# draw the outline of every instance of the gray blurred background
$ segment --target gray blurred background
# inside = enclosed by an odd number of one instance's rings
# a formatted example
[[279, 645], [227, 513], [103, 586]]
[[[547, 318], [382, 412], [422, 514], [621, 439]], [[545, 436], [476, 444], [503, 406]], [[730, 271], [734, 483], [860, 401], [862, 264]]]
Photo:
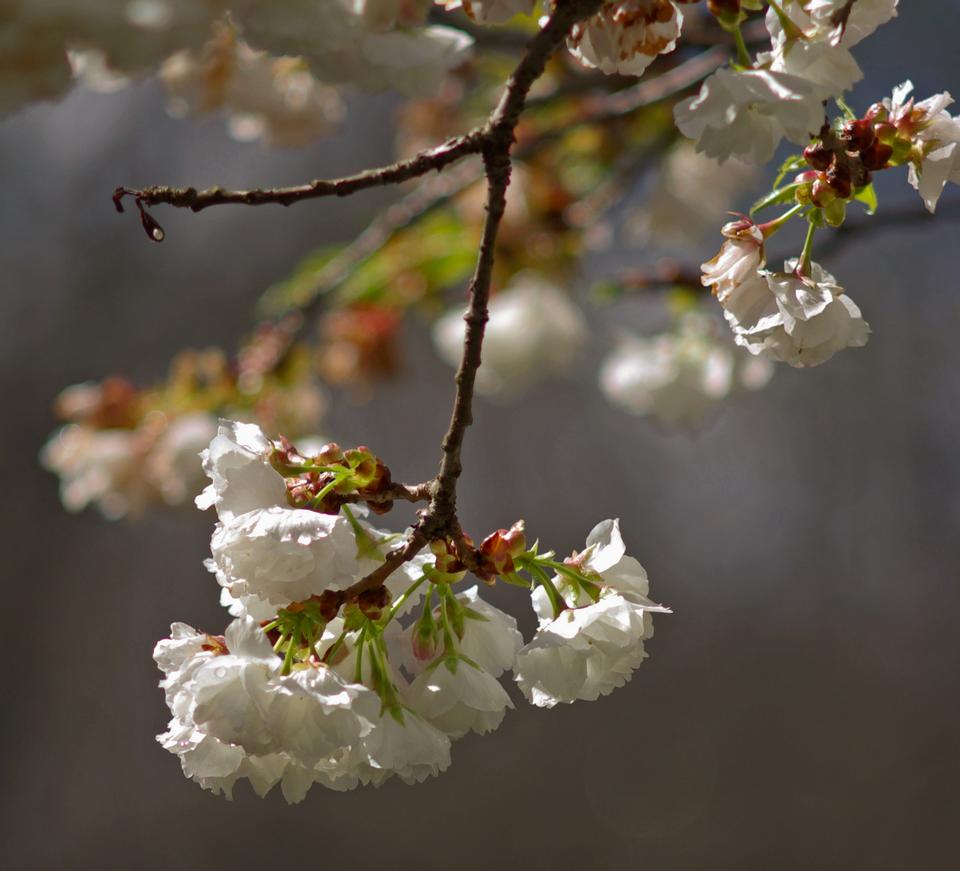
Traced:
[[[553, 383], [516, 406], [479, 403], [476, 427], [469, 433], [460, 499], [465, 527], [478, 535], [523, 516], [534, 536], [563, 552], [579, 546], [594, 521], [619, 515], [629, 547], [650, 572], [654, 597], [676, 611], [658, 622], [650, 658], [626, 688], [601, 701], [541, 711], [521, 703], [495, 734], [460, 741], [449, 773], [423, 785], [333, 794], [316, 787], [301, 806], [287, 807], [278, 794], [260, 801], [241, 783], [231, 804], [184, 780], [177, 761], [153, 741], [168, 719], [150, 651], [174, 619], [211, 629], [225, 625], [213, 580], [202, 567], [213, 520], [193, 510], [159, 512], [138, 523], [109, 524], [92, 512], [70, 517], [59, 507], [55, 478], [39, 470], [35, 456], [53, 426], [50, 401], [67, 384], [124, 370], [145, 383], [158, 378], [179, 347], [232, 344], [249, 326], [257, 295], [311, 248], [358, 233], [389, 193], [280, 209], [215, 208], [198, 216], [157, 208], [169, 241], [148, 243], [132, 215], [116, 216], [109, 197], [115, 184], [281, 184], [357, 170], [390, 156], [391, 101], [372, 98], [357, 105], [345, 130], [304, 152], [267, 153], [229, 140], [220, 121], [178, 122], [166, 119], [157, 87], [147, 82], [112, 97], [76, 92], [61, 104], [32, 108], [0, 123], [0, 356], [3, 362], [3, 687], [0, 867], [14, 869], [339, 867], [608, 869], [942, 869], [959, 867], [960, 561], [960, 462], [959, 223], [947, 219], [859, 238], [826, 263], [857, 300], [875, 330], [871, 343], [810, 372], [781, 368], [769, 389], [740, 399], [704, 435], [670, 437], [607, 406], [593, 383], [608, 336], [602, 324], [636, 316], [628, 302], [597, 313], [597, 340], [571, 382]], [[433, 357], [425, 327], [414, 322], [407, 331], [404, 376], [365, 406], [337, 397], [328, 429], [344, 443], [365, 441], [388, 459], [398, 478], [415, 482], [433, 475], [452, 394], [451, 374]], [[862, 108], [910, 74], [921, 97], [945, 88], [960, 92], [960, 29], [953, 2], [906, 3], [900, 19], [856, 50], [869, 82], [851, 97]], [[522, 597], [498, 587], [490, 597], [533, 624]], [[885, 204], [916, 198], [899, 173], [883, 190]], [[622, 251], [616, 262], [637, 263], [643, 252]], [[587, 264], [598, 275], [615, 261]]]

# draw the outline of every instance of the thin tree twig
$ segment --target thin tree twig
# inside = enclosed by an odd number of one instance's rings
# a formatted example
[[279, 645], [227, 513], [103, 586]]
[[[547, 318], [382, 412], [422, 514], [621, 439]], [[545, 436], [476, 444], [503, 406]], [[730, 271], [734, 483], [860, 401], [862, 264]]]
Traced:
[[302, 201], [330, 196], [345, 197], [366, 189], [397, 184], [444, 168], [470, 154], [480, 153], [485, 142], [482, 129], [477, 129], [402, 161], [383, 167], [332, 180], [318, 179], [305, 184], [288, 187], [242, 190], [228, 190], [220, 186], [200, 191], [193, 187], [177, 188], [166, 186], [154, 186], [141, 189], [118, 187], [112, 197], [118, 210], [123, 211], [122, 201], [127, 196], [132, 197], [139, 206], [165, 204], [198, 212], [212, 206], [230, 204], [254, 206], [273, 204], [287, 206]]

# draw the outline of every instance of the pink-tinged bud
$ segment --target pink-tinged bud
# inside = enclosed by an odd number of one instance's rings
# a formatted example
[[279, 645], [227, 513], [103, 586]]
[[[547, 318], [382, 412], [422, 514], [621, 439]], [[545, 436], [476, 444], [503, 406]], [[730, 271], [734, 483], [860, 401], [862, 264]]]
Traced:
[[845, 123], [843, 130], [843, 136], [849, 142], [851, 151], [861, 151], [870, 147], [877, 138], [873, 123], [867, 120], [856, 120]]
[[740, 213], [730, 213], [739, 215], [739, 219], [735, 221], [729, 222], [722, 227], [721, 232], [723, 236], [727, 238], [744, 240], [753, 238], [760, 245], [763, 241], [763, 236], [757, 225], [752, 219], [745, 215], [740, 215]]
[[481, 562], [485, 571], [493, 575], [513, 572], [515, 568], [513, 560], [526, 550], [526, 541], [523, 521], [518, 521], [508, 530], [500, 529], [485, 538], [479, 548]]
[[323, 445], [314, 458], [315, 462], [320, 465], [330, 465], [337, 464], [343, 461], [344, 457], [343, 453], [339, 445], [334, 442]]
[[836, 193], [824, 175], [816, 179], [811, 188], [811, 198], [813, 203], [817, 206], [822, 208], [833, 202], [837, 197]]
[[436, 656], [438, 651], [438, 641], [434, 631], [427, 635], [422, 635], [419, 631], [414, 633], [411, 642], [414, 655], [416, 659], [426, 662], [433, 660]]
[[875, 103], [869, 108], [864, 117], [864, 120], [875, 123], [888, 121], [889, 116], [889, 112], [886, 106], [881, 103]]
[[411, 635], [411, 642], [414, 655], [419, 661], [430, 661], [436, 657], [439, 645], [437, 627], [436, 622], [431, 611], [427, 608], [418, 620]]
[[803, 155], [807, 162], [816, 170], [825, 170], [829, 168], [834, 159], [834, 155], [832, 151], [824, 147], [823, 143], [818, 141], [810, 145], [804, 150]]

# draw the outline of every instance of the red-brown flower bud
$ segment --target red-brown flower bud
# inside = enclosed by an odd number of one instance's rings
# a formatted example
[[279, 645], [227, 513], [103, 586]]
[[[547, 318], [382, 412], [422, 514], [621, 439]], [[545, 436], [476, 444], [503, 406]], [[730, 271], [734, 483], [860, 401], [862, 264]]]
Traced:
[[824, 171], [829, 168], [834, 159], [834, 155], [832, 151], [824, 146], [822, 142], [818, 141], [810, 144], [804, 151], [803, 155], [806, 160], [814, 169]]
[[854, 151], [861, 151], [870, 147], [877, 138], [873, 123], [869, 120], [862, 119], [847, 122], [844, 126], [843, 131], [843, 136], [849, 143], [849, 150]]

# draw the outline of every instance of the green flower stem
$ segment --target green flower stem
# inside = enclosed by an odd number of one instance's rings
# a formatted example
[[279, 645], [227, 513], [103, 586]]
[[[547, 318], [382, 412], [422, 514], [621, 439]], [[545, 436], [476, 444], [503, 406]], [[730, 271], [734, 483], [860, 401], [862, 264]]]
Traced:
[[274, 620], [263, 626], [261, 628], [264, 633], [268, 633], [274, 629], [279, 625], [279, 619], [274, 619]]
[[738, 63], [743, 67], [748, 68], [752, 67], [753, 62], [747, 47], [742, 33], [740, 24], [738, 23], [732, 32], [736, 43]]
[[800, 212], [807, 207], [803, 204], [796, 204], [786, 212], [777, 218], [764, 223], [760, 226], [765, 238], [768, 238], [780, 230], [786, 223]]
[[560, 613], [567, 609], [567, 605], [545, 570], [536, 563], [531, 561], [527, 566], [528, 570], [534, 578], [535, 582], [539, 583], [545, 589], [554, 611], [554, 618], [559, 617]]
[[281, 674], [286, 675], [290, 673], [293, 662], [295, 649], [301, 637], [301, 629], [299, 623], [290, 635], [283, 663]]
[[794, 40], [802, 36], [802, 32], [799, 28], [785, 12], [777, 0], [767, 0], [768, 4], [774, 11], [778, 18], [788, 40]]
[[345, 627], [338, 637], [331, 645], [323, 656], [322, 659], [323, 662], [328, 662], [334, 658], [336, 654], [345, 642], [348, 631]]
[[805, 241], [801, 255], [800, 266], [800, 274], [809, 276], [811, 272], [812, 255], [814, 238], [817, 228], [815, 224], [811, 222], [809, 225]]
[[398, 611], [416, 590], [425, 582], [428, 577], [424, 574], [401, 594], [394, 603], [390, 609], [385, 620], [383, 622], [384, 627], [393, 620]]
[[278, 652], [282, 648], [287, 636], [281, 633], [281, 634], [277, 641], [273, 646], [274, 652]]
[[366, 639], [367, 629], [369, 624], [365, 624], [361, 629], [357, 639], [357, 658], [355, 666], [354, 683], [362, 683], [362, 663], [364, 646]]
[[351, 510], [348, 505], [343, 505], [342, 510], [353, 530], [357, 543], [358, 557], [368, 557], [378, 560], [382, 560], [383, 556], [372, 536], [362, 527]]
[[445, 651], [448, 655], [456, 652], [457, 648], [450, 622], [448, 611], [447, 597], [450, 593], [448, 588], [442, 588], [439, 593], [440, 597], [441, 620], [444, 639]]

